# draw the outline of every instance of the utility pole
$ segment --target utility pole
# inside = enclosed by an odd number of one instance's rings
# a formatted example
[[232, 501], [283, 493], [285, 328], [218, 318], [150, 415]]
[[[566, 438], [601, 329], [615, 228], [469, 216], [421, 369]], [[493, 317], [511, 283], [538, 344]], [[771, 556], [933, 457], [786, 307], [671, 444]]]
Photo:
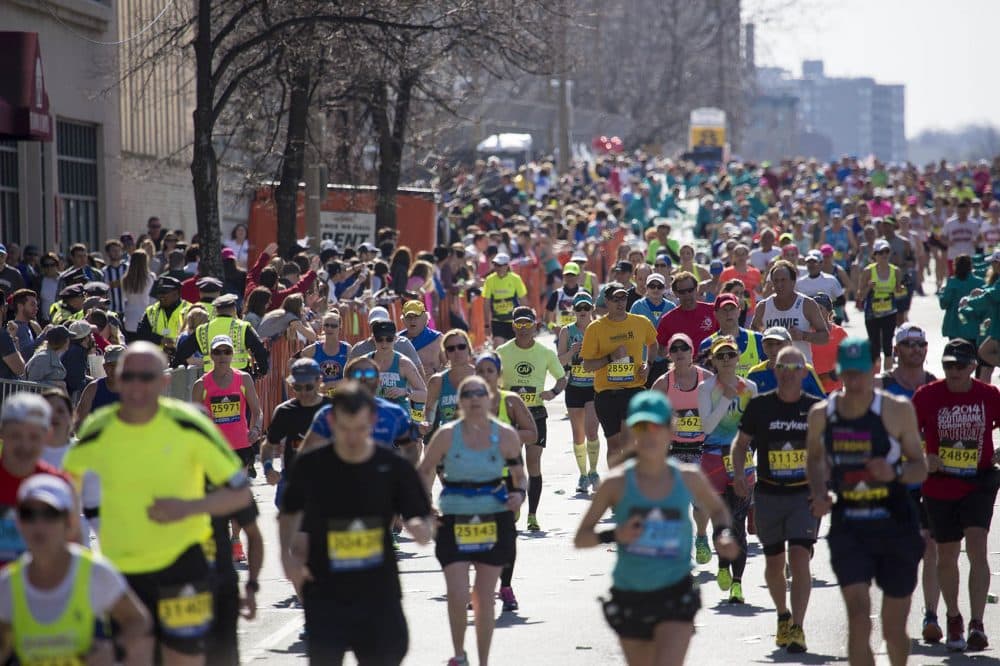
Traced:
[[309, 134], [312, 140], [306, 143], [305, 192], [305, 233], [317, 247], [321, 239], [320, 234], [320, 226], [321, 208], [326, 196], [326, 176], [327, 170], [322, 160], [322, 150], [325, 144], [326, 126], [326, 109], [317, 107], [310, 115], [309, 122]]
[[560, 10], [558, 48], [559, 53], [558, 92], [558, 158], [557, 167], [560, 174], [568, 172], [571, 166], [569, 92], [569, 84], [567, 78], [569, 61], [567, 43], [568, 17], [567, 0], [561, 0], [559, 4]]

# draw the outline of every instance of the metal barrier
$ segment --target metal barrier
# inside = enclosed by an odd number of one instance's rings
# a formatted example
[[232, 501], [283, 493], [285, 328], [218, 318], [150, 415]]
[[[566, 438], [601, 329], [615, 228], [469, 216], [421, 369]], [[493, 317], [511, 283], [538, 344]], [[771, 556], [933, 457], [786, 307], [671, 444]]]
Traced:
[[20, 380], [0, 379], [0, 404], [4, 403], [7, 397], [16, 393], [23, 392], [40, 393], [52, 385], [45, 383]]
[[200, 366], [182, 366], [175, 368], [170, 368], [164, 372], [170, 377], [170, 382], [163, 393], [164, 396], [187, 402], [191, 402], [192, 391], [194, 384], [203, 374], [203, 368]]

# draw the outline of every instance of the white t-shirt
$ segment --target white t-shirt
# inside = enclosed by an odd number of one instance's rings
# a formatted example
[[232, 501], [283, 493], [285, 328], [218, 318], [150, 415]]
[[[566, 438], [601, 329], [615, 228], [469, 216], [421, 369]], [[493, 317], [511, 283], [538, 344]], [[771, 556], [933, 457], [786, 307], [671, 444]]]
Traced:
[[811, 277], [807, 274], [803, 277], [797, 279], [795, 287], [796, 291], [812, 298], [818, 293], [822, 292], [826, 294], [833, 300], [839, 298], [844, 292], [843, 288], [839, 280], [834, 276], [828, 273], [821, 272], [815, 277]]
[[953, 217], [946, 222], [943, 229], [943, 233], [947, 246], [947, 259], [952, 260], [963, 254], [971, 256], [975, 254], [976, 243], [980, 229], [979, 224], [970, 218], [964, 223], [959, 221], [957, 217]]
[[765, 273], [770, 262], [780, 255], [781, 250], [777, 246], [772, 246], [771, 250], [765, 251], [760, 248], [752, 250], [749, 255], [749, 263], [762, 272]]
[[146, 308], [153, 302], [154, 298], [149, 295], [150, 290], [155, 279], [155, 275], [150, 273], [146, 283], [142, 290], [137, 293], [132, 293], [123, 291], [124, 309], [123, 315], [124, 319], [124, 327], [127, 332], [134, 333], [144, 314]]
[[[77, 544], [67, 544], [73, 556], [68, 574], [53, 590], [38, 590], [25, 578], [24, 584], [28, 607], [36, 621], [42, 623], [51, 623], [61, 615], [70, 598], [74, 576], [79, 565], [82, 547]], [[89, 590], [90, 605], [97, 617], [106, 614], [119, 600], [128, 588], [125, 579], [105, 557], [95, 553], [91, 569], [91, 582]], [[8, 624], [12, 623], [12, 595], [9, 569], [0, 570], [0, 621]], [[31, 553], [25, 553], [20, 559], [26, 567], [31, 560]]]
[[980, 232], [982, 236], [984, 245], [988, 252], [996, 248], [997, 245], [1000, 245], [1000, 221], [994, 224], [992, 220], [986, 218], [980, 227]]
[[[89, 509], [99, 507], [101, 498], [99, 477], [92, 472], [88, 471], [84, 475], [81, 494], [82, 508]], [[68, 442], [65, 446], [57, 447], [45, 446], [42, 450], [41, 459], [59, 470], [63, 470], [63, 460], [72, 443]]]

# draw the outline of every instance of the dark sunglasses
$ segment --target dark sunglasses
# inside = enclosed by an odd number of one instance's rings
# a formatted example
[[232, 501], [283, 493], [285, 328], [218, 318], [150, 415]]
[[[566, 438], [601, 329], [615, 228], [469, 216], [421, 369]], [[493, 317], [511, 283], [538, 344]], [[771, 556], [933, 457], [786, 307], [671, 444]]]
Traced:
[[574, 306], [574, 311], [577, 312], [588, 312], [593, 310], [592, 306], [588, 305], [577, 305], [579, 306]]
[[376, 336], [374, 339], [376, 343], [391, 342], [395, 341], [395, 336]]
[[340, 325], [341, 324], [323, 324], [323, 328], [327, 330], [334, 330], [339, 329]]
[[774, 367], [775, 370], [790, 371], [796, 371], [804, 369], [805, 365], [798, 363], [776, 363]]
[[452, 345], [446, 345], [445, 348], [446, 352], [450, 353], [456, 351], [464, 351], [468, 349], [468, 345], [465, 343], [460, 343]]
[[963, 370], [967, 368], [972, 363], [968, 362], [949, 361], [947, 362], [942, 362], [942, 366], [944, 370]]
[[692, 287], [687, 289], [674, 289], [674, 293], [678, 295], [685, 295], [690, 294], [694, 292], [696, 288]]
[[727, 352], [721, 352], [713, 355], [713, 358], [717, 360], [730, 360], [738, 358], [738, 353], [734, 351], [729, 351]]
[[378, 378], [379, 374], [378, 370], [371, 368], [365, 368], [363, 369], [352, 370], [349, 374], [349, 379], [374, 379]]
[[488, 391], [482, 387], [481, 389], [473, 389], [462, 391], [460, 394], [460, 398], [465, 399], [476, 398], [480, 398], [488, 396]]
[[233, 350], [229, 349], [211, 349], [211, 355], [230, 356], [234, 354]]
[[672, 345], [669, 349], [669, 353], [674, 353], [690, 351], [691, 347], [685, 344], [678, 345]]
[[292, 390], [296, 392], [306, 392], [311, 391], [316, 388], [316, 384], [303, 384], [294, 383], [292, 386]]
[[627, 300], [627, 293], [618, 293], [608, 297], [608, 300], [618, 302]]
[[68, 514], [48, 505], [37, 508], [25, 506], [18, 507], [18, 516], [21, 521], [27, 523], [34, 522], [40, 520], [47, 522], [54, 522], [63, 519]]
[[150, 372], [126, 371], [121, 374], [120, 380], [124, 382], [131, 382], [152, 383], [162, 376], [160, 373]]

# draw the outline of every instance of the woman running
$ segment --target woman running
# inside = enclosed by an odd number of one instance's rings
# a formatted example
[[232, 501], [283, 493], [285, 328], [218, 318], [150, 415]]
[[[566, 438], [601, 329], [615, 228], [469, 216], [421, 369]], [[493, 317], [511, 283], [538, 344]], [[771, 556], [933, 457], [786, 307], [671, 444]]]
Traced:
[[352, 345], [340, 340], [341, 326], [341, 313], [335, 309], [326, 313], [322, 319], [323, 339], [316, 342], [304, 348], [301, 353], [302, 357], [313, 358], [319, 365], [323, 372], [322, 378], [323, 384], [321, 392], [330, 395], [338, 382], [343, 379], [343, 372], [347, 362], [347, 357]]
[[425, 408], [425, 416], [427, 420], [421, 427], [424, 434], [433, 434], [440, 426], [456, 419], [458, 411], [458, 393], [457, 388], [464, 379], [475, 374], [475, 368], [472, 362], [472, 343], [467, 333], [459, 329], [452, 329], [441, 337], [441, 348], [446, 360], [447, 368], [433, 375], [428, 381]]
[[574, 455], [578, 466], [579, 476], [576, 492], [586, 494], [589, 487], [596, 491], [600, 478], [597, 472], [600, 452], [600, 443], [598, 435], [598, 421], [594, 405], [594, 372], [585, 371], [580, 354], [584, 332], [593, 320], [593, 301], [589, 294], [579, 292], [573, 302], [575, 322], [560, 329], [556, 348], [560, 363], [565, 367], [570, 366], [570, 375], [565, 400], [572, 431]]
[[882, 370], [889, 373], [893, 368], [893, 337], [896, 326], [896, 316], [897, 310], [895, 297], [902, 286], [902, 276], [895, 265], [890, 264], [891, 251], [889, 243], [884, 239], [877, 239], [873, 247], [874, 263], [869, 264], [861, 274], [857, 302], [857, 308], [865, 312], [865, 325], [871, 349], [872, 359], [878, 369], [880, 356], [884, 358]]
[[[710, 355], [717, 374], [704, 380], [698, 390], [699, 412], [706, 437], [700, 467], [726, 503], [732, 515], [733, 532], [739, 547], [738, 555], [732, 559], [719, 552], [717, 582], [721, 590], [730, 592], [729, 603], [743, 603], [742, 578], [747, 558], [746, 519], [751, 503], [752, 492], [741, 498], [733, 489], [733, 466], [730, 454], [730, 449], [746, 406], [757, 393], [756, 386], [751, 380], [739, 378], [736, 373], [739, 352], [736, 342], [730, 337], [720, 337], [712, 345]], [[752, 489], [756, 481], [755, 466], [752, 456], [748, 455], [745, 467], [748, 488]]]
[[[489, 351], [479, 355], [476, 360], [476, 374], [486, 381], [491, 394], [492, 404], [491, 412], [502, 422], [516, 429], [522, 445], [532, 444], [537, 440], [538, 434], [535, 422], [519, 394], [499, 389], [499, 381], [501, 374], [501, 360], [495, 352]], [[499, 595], [502, 602], [504, 611], [518, 610], [519, 605], [512, 589], [512, 580], [516, 555], [516, 546], [511, 562], [503, 567], [500, 576], [500, 588]], [[516, 490], [508, 469], [504, 467], [504, 476], [509, 492]], [[515, 524], [518, 517], [515, 513]]]
[[[603, 601], [605, 618], [618, 635], [627, 664], [631, 666], [680, 666], [684, 661], [693, 630], [693, 619], [701, 604], [699, 590], [691, 575], [691, 545], [694, 535], [687, 507], [694, 502], [712, 516], [716, 549], [723, 557], [736, 558], [738, 547], [731, 534], [729, 512], [698, 468], [667, 457], [674, 434], [671, 403], [660, 391], [641, 391], [630, 400], [626, 424], [632, 430], [634, 463], [627, 466], [623, 473], [610, 476], [597, 491], [575, 537], [575, 547], [586, 548], [617, 542], [617, 560], [613, 570], [610, 599]], [[616, 527], [599, 533], [593, 529], [609, 507], [614, 511]]]
[[[498, 420], [492, 413], [492, 400], [486, 381], [473, 375], [459, 385], [459, 419], [441, 427], [432, 438], [419, 469], [430, 492], [438, 464], [443, 463], [443, 487], [439, 500], [440, 521], [436, 536], [435, 553], [444, 571], [447, 590], [447, 601], [454, 655], [448, 662], [449, 666], [466, 666], [468, 662], [464, 648], [468, 605], [470, 598], [470, 565], [476, 570], [472, 599], [475, 621], [479, 664], [486, 666], [495, 622], [493, 604], [496, 587], [502, 567], [513, 560], [516, 535], [514, 517], [526, 495], [526, 479], [521, 451], [522, 446], [517, 431]], [[501, 476], [505, 465], [510, 469], [514, 489], [511, 493]]]

